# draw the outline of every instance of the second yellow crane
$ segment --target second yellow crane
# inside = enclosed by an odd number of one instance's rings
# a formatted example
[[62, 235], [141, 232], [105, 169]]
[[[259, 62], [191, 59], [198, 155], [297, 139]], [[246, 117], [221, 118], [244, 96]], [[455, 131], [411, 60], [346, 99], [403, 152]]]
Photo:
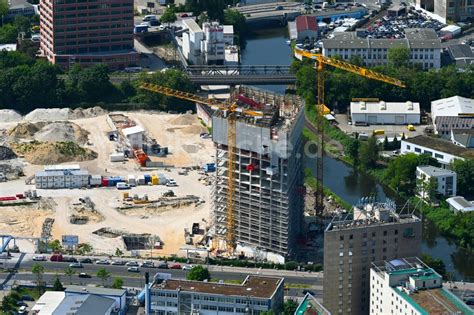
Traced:
[[325, 82], [324, 77], [324, 67], [326, 65], [341, 69], [367, 78], [376, 80], [397, 86], [402, 88], [406, 87], [403, 82], [395, 78], [361, 67], [352, 64], [344, 61], [332, 58], [326, 57], [319, 53], [312, 53], [301, 49], [295, 48], [295, 54], [298, 55], [315, 60], [317, 73], [317, 97], [316, 114], [317, 112], [316, 127], [317, 135], [319, 138], [319, 146], [318, 148], [316, 174], [317, 183], [315, 195], [315, 215], [322, 215], [324, 207], [323, 176], [323, 158], [324, 136], [324, 128], [322, 120], [324, 119], [323, 111], [326, 107], [324, 103]]

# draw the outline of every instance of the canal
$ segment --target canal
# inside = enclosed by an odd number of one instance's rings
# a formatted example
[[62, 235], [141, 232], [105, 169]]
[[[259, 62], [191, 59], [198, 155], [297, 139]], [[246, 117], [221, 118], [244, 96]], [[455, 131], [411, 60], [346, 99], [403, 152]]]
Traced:
[[[393, 191], [381, 185], [371, 176], [354, 170], [350, 165], [329, 156], [325, 156], [324, 172], [325, 176], [325, 185], [344, 200], [351, 204], [356, 203], [361, 197], [370, 196], [376, 196], [380, 201], [384, 201], [386, 197], [395, 198]], [[241, 64], [246, 65], [289, 65], [292, 59], [291, 50], [287, 43], [288, 37], [287, 28], [275, 28], [255, 31], [247, 38], [246, 46], [241, 52]], [[422, 252], [435, 258], [443, 260], [448, 271], [453, 273], [455, 280], [474, 281], [474, 256], [472, 252], [459, 248], [451, 241], [440, 235], [436, 227], [430, 222], [424, 222]], [[266, 85], [257, 87], [283, 94], [287, 86], [277, 85]], [[315, 173], [315, 159], [306, 158], [305, 164]]]

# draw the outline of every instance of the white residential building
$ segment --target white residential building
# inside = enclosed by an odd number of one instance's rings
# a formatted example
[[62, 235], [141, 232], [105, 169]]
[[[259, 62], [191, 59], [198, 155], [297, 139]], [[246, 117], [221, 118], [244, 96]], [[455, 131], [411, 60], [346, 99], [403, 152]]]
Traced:
[[461, 129], [465, 130], [474, 129], [474, 99], [457, 96], [452, 97], [441, 99], [431, 102], [431, 108], [432, 120], [434, 125], [435, 133], [444, 138], [449, 139], [451, 135], [451, 130], [454, 129], [460, 130]]
[[226, 45], [234, 45], [234, 30], [233, 25], [225, 25], [223, 26], [224, 36], [224, 40]]
[[384, 124], [391, 125], [395, 124], [399, 125], [408, 124], [420, 124], [420, 107], [419, 103], [407, 102], [387, 102], [381, 101], [379, 102], [351, 102], [350, 106], [351, 114], [351, 119], [353, 124], [360, 123], [364, 123], [372, 125], [375, 124]]
[[465, 149], [450, 142], [449, 141], [437, 138], [420, 135], [403, 140], [402, 139], [400, 153], [403, 154], [411, 153], [420, 154], [427, 154], [436, 159], [441, 164], [443, 168], [448, 167], [451, 162], [455, 159], [463, 159], [466, 157], [474, 157], [474, 150]]
[[191, 18], [187, 18], [182, 20], [184, 30], [185, 28], [188, 31], [183, 33], [183, 42], [182, 49], [184, 57], [192, 64], [197, 65], [202, 64], [201, 53], [201, 43], [204, 38], [204, 33], [195, 20]]
[[388, 52], [391, 48], [400, 47], [406, 47], [411, 51], [410, 62], [414, 64], [418, 64], [424, 69], [441, 68], [441, 50], [442, 52], [441, 42], [436, 33], [433, 29], [425, 28], [423, 29], [405, 29], [405, 34], [406, 38], [400, 39], [376, 39], [362, 38], [357, 36], [357, 32], [336, 32], [334, 38], [322, 40], [323, 55], [329, 57], [339, 56], [344, 60], [349, 61], [353, 55], [361, 57], [367, 66], [387, 65], [388, 61]]
[[217, 22], [206, 22], [202, 24], [205, 38], [201, 45], [201, 51], [204, 58], [203, 61], [206, 64], [224, 64], [225, 53], [224, 27]]
[[[418, 166], [416, 170], [417, 179], [424, 182], [428, 182], [432, 179], [435, 179], [437, 184], [436, 192], [444, 196], [455, 196], [457, 192], [457, 174], [453, 171], [445, 169], [432, 166]], [[428, 197], [428, 192], [420, 189], [418, 194], [423, 198]]]
[[152, 314], [197, 314], [208, 315], [221, 314], [225, 315], [229, 314], [258, 314], [263, 311], [273, 310], [277, 314], [280, 312], [283, 305], [284, 293], [284, 278], [278, 277], [247, 276], [241, 285], [234, 284], [214, 283], [208, 282], [168, 279], [159, 284], [152, 285], [150, 289], [150, 306]]
[[376, 315], [383, 314], [406, 315], [445, 314], [472, 314], [472, 310], [464, 302], [449, 291], [443, 288], [441, 276], [431, 268], [425, 265], [420, 259], [412, 257], [372, 263], [372, 267], [370, 270], [370, 315]]

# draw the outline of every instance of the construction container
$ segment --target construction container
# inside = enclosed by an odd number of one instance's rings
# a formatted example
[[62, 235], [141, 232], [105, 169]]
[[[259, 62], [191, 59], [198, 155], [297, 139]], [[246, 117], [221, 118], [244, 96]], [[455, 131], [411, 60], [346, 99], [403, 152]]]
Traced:
[[146, 184], [145, 177], [144, 175], [140, 175], [137, 179], [137, 185], [144, 185]]
[[129, 198], [129, 193], [128, 192], [124, 192], [123, 195], [123, 200], [125, 200]]
[[129, 176], [128, 174], [128, 184], [131, 186], [136, 186], [136, 179], [134, 175], [130, 174]]
[[144, 175], [145, 183], [146, 184], [147, 184], [151, 182], [151, 175], [146, 174]]
[[88, 183], [92, 186], [100, 186], [102, 181], [102, 176], [100, 175], [92, 175], [90, 178], [90, 183]]
[[0, 197], [0, 201], [12, 201], [18, 199], [14, 196], [8, 196], [4, 197]]
[[166, 185], [168, 183], [168, 179], [165, 174], [160, 173], [156, 176], [158, 176], [158, 180], [160, 185]]
[[110, 161], [113, 162], [121, 162], [125, 160], [125, 156], [124, 153], [114, 153], [110, 155]]
[[106, 176], [102, 177], [101, 182], [101, 186], [106, 187], [108, 187], [108, 177], [104, 177]]
[[152, 185], [157, 185], [159, 184], [159, 180], [158, 176], [153, 174], [151, 177], [151, 181]]

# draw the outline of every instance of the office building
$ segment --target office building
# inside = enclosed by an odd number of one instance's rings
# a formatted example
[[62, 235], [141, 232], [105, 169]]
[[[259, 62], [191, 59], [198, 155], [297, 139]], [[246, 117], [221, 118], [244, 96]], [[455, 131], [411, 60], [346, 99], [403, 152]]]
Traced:
[[351, 116], [351, 120], [353, 124], [364, 124], [374, 125], [376, 124], [387, 125], [420, 124], [420, 107], [419, 103], [407, 102], [386, 102], [382, 101], [376, 102], [368, 102], [362, 101], [360, 102], [351, 102], [350, 106]]
[[[262, 252], [278, 253], [280, 262], [291, 255], [298, 235], [301, 231], [303, 216], [303, 167], [301, 134], [304, 123], [304, 102], [296, 96], [280, 95], [242, 86], [231, 94], [231, 100], [236, 100], [240, 105], [258, 111], [263, 111], [264, 115], [260, 118], [241, 115], [236, 122], [236, 143], [233, 174], [236, 182], [233, 184], [235, 233], [237, 245], [248, 248], [257, 248]], [[214, 213], [217, 237], [224, 239], [227, 231], [228, 163], [228, 120], [221, 113], [217, 112], [212, 121], [213, 140], [217, 149], [216, 156], [217, 169], [214, 193]]]
[[242, 284], [230, 284], [195, 281], [167, 279], [162, 282], [153, 284], [150, 289], [150, 305], [151, 313], [160, 315], [171, 314], [189, 315], [194, 314], [214, 315], [221, 314], [260, 314], [260, 312], [273, 310], [278, 315], [282, 309], [284, 297], [284, 278], [256, 276], [247, 276]]
[[446, 23], [448, 20], [457, 22], [458, 21], [469, 21], [474, 19], [474, 2], [469, 0], [415, 0], [414, 2], [416, 7], [424, 9], [438, 16], [443, 23]]
[[404, 47], [409, 49], [411, 53], [409, 61], [413, 64], [419, 64], [421, 68], [426, 69], [437, 68], [441, 68], [441, 50], [442, 52], [441, 42], [436, 33], [433, 29], [426, 28], [422, 29], [408, 29], [405, 30], [405, 38], [401, 39], [367, 38], [362, 38], [357, 36], [357, 32], [336, 32], [334, 39], [322, 39], [322, 47], [323, 55], [329, 57], [339, 56], [344, 60], [349, 61], [353, 55], [361, 57], [367, 66], [375, 66], [388, 64], [388, 52], [391, 48], [400, 47]]
[[122, 69], [128, 66], [138, 65], [140, 55], [134, 50], [133, 35], [133, 0], [99, 0], [95, 1], [89, 0], [78, 1], [74, 0], [45, 0], [40, 2], [40, 16], [41, 38], [40, 49], [43, 56], [53, 63], [67, 69], [76, 63], [82, 66], [88, 66], [100, 63], [106, 64], [111, 69]]
[[438, 160], [443, 168], [449, 167], [450, 163], [455, 159], [463, 159], [471, 157], [474, 157], [474, 150], [470, 150], [454, 144], [447, 140], [421, 135], [401, 140], [401, 146], [400, 153], [403, 154], [411, 153], [420, 154], [426, 154]]
[[428, 198], [430, 192], [424, 189], [430, 181], [435, 180], [435, 193], [444, 196], [448, 197], [452, 196], [456, 196], [457, 190], [457, 174], [453, 171], [446, 169], [436, 167], [432, 166], [418, 166], [416, 170], [417, 183], [418, 189], [418, 193], [421, 198]]
[[453, 97], [436, 100], [431, 102], [431, 115], [434, 126], [435, 133], [446, 139], [449, 139], [451, 134], [451, 129], [466, 130], [474, 129], [474, 99], [467, 98], [459, 96], [453, 96]]
[[460, 299], [452, 293], [443, 287], [442, 278], [435, 270], [426, 265], [419, 259], [415, 257], [381, 261], [373, 263], [370, 272], [370, 314], [376, 315], [381, 314], [414, 315], [437, 314], [459, 314], [472, 315], [474, 311]]
[[370, 273], [371, 263], [380, 260], [390, 260], [397, 257], [416, 256], [421, 254], [422, 226], [421, 220], [414, 215], [396, 211], [396, 207], [390, 200], [385, 203], [361, 203], [354, 207], [353, 213], [333, 220], [327, 227], [324, 234], [324, 260], [323, 305], [333, 314], [351, 314], [356, 315], [369, 313]]

